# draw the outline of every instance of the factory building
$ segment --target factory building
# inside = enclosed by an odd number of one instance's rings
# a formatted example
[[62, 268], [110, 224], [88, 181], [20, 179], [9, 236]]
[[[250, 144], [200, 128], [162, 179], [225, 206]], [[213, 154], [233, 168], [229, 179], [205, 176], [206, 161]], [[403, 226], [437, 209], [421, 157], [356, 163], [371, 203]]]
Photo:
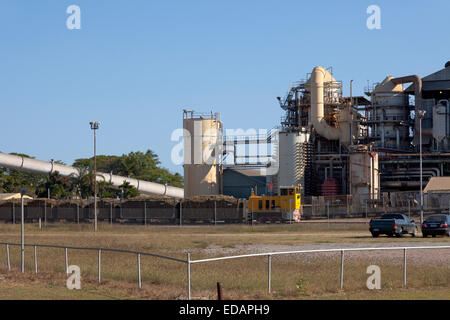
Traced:
[[445, 211], [450, 211], [450, 177], [432, 177], [424, 189], [425, 197], [425, 201], [428, 207], [433, 207], [444, 208], [448, 209]]
[[[422, 149], [423, 188], [432, 177], [450, 176], [450, 61], [443, 69], [422, 78], [416, 75], [411, 75], [396, 77], [388, 75], [380, 82], [366, 88], [364, 96], [343, 95], [343, 83], [335, 78], [331, 68], [316, 67], [302, 80], [291, 85], [286, 96], [277, 98], [284, 115], [280, 123], [266, 134], [249, 137], [224, 137], [221, 122], [211, 114], [210, 118], [196, 117], [185, 111], [184, 127], [189, 133], [189, 138], [185, 138], [192, 146], [201, 145], [204, 150], [218, 150], [216, 162], [185, 164], [185, 193], [187, 197], [197, 194], [211, 194], [220, 193], [247, 198], [249, 192], [254, 186], [268, 193], [275, 193], [280, 186], [301, 185], [303, 197], [328, 197], [349, 195], [353, 198], [352, 205], [356, 210], [369, 202], [374, 203], [392, 192], [420, 192], [420, 149]], [[269, 146], [265, 161], [252, 161], [252, 156], [247, 151], [252, 144]], [[192, 134], [200, 121], [204, 127], [217, 130], [215, 135], [207, 136], [204, 131], [199, 135]], [[238, 154], [239, 146], [245, 146], [245, 154]], [[223, 160], [232, 156], [234, 160], [231, 165]], [[266, 187], [260, 188], [265, 181]]]
[[[370, 133], [367, 142], [374, 145], [373, 150], [379, 153], [381, 178], [381, 190], [385, 192], [408, 191], [420, 191], [420, 140], [422, 140], [423, 170], [423, 188], [432, 177], [450, 176], [450, 146], [449, 142], [450, 134], [450, 111], [449, 107], [450, 89], [450, 63], [447, 62], [443, 69], [422, 78], [416, 76], [399, 78], [390, 80], [397, 85], [389, 91], [385, 83], [378, 84], [373, 91], [368, 93], [371, 98], [371, 105], [366, 107], [366, 111]], [[404, 90], [399, 85], [410, 81], [414, 82]], [[378, 99], [381, 93], [383, 100]], [[424, 115], [420, 116], [423, 109]], [[408, 102], [414, 99], [414, 103]]]

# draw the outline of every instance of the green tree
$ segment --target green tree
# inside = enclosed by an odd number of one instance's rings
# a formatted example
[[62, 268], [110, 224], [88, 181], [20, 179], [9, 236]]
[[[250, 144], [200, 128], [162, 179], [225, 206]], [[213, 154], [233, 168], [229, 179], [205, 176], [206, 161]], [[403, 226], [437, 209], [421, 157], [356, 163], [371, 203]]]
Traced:
[[[144, 153], [139, 151], [137, 152], [130, 152], [119, 157], [117, 156], [97, 156], [97, 171], [109, 173], [126, 177], [130, 177], [142, 180], [164, 184], [166, 183], [172, 186], [179, 187], [183, 187], [183, 177], [177, 173], [173, 174], [166, 169], [160, 167], [160, 161], [157, 155], [152, 150], [148, 150]], [[90, 171], [92, 170], [94, 162], [93, 158], [87, 159], [78, 159], [74, 162], [74, 166]]]
[[58, 170], [50, 174], [47, 178], [45, 182], [40, 184], [36, 190], [36, 195], [39, 197], [47, 197], [49, 190], [52, 199], [61, 199], [72, 198], [76, 193], [76, 178], [63, 176], [60, 176]]
[[97, 183], [98, 193], [99, 198], [103, 199], [106, 198], [115, 198], [119, 197], [118, 192], [118, 190], [114, 189], [112, 183], [104, 181], [101, 181]]
[[129, 182], [124, 181], [122, 185], [119, 187], [122, 191], [123, 189], [123, 195], [124, 199], [127, 199], [137, 197], [139, 194], [136, 188], [132, 186], [131, 185]]
[[[23, 189], [27, 189], [27, 194], [35, 195], [37, 189], [40, 184], [46, 179], [46, 175], [37, 174], [33, 173], [23, 172], [17, 170], [5, 168], [0, 168], [0, 192], [13, 193], [18, 193]], [[9, 154], [14, 155], [22, 156], [26, 158], [34, 158], [25, 154], [13, 153]]]
[[5, 186], [4, 188], [4, 184], [6, 183], [6, 178], [5, 171], [6, 171], [5, 169], [0, 167], [0, 193], [5, 193], [6, 191]]

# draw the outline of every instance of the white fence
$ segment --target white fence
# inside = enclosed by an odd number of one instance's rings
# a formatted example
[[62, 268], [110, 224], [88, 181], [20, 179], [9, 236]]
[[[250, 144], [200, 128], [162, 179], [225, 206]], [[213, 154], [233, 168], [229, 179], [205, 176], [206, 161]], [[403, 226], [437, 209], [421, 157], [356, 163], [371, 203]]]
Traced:
[[[142, 288], [141, 269], [141, 255], [151, 256], [187, 264], [187, 299], [191, 300], [191, 266], [196, 264], [254, 257], [267, 257], [267, 288], [269, 295], [271, 292], [271, 281], [272, 265], [271, 260], [272, 256], [290, 255], [294, 254], [325, 253], [340, 253], [340, 289], [343, 289], [344, 279], [344, 272], [345, 252], [364, 251], [403, 250], [403, 283], [405, 287], [407, 283], [407, 252], [411, 250], [434, 249], [450, 249], [450, 246], [424, 246], [402, 247], [379, 247], [357, 248], [325, 249], [305, 250], [273, 252], [249, 254], [203, 259], [191, 260], [190, 253], [186, 253], [186, 260], [152, 253], [127, 250], [103, 248], [80, 247], [39, 244], [27, 244], [24, 246], [34, 247], [34, 272], [38, 274], [38, 269], [37, 248], [40, 247], [64, 249], [65, 257], [65, 269], [68, 274], [69, 259], [68, 250], [91, 250], [98, 252], [98, 282], [101, 283], [101, 253], [105, 251], [112, 252], [126, 253], [137, 256], [137, 279], [138, 287]], [[9, 272], [11, 268], [9, 246], [21, 246], [21, 244], [4, 242], [0, 243], [6, 246], [7, 265]]]

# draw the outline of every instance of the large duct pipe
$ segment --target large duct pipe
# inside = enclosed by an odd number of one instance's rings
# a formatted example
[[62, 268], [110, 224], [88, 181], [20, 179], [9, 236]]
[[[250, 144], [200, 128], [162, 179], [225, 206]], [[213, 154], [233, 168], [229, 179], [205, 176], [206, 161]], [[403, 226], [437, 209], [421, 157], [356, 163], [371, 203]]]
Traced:
[[[43, 174], [50, 174], [57, 171], [61, 176], [68, 176], [79, 177], [79, 169], [69, 166], [59, 164], [52, 162], [46, 162], [19, 156], [0, 153], [0, 167], [5, 167], [21, 171]], [[97, 172], [97, 181], [104, 181], [112, 183], [113, 187], [118, 187], [124, 183], [124, 181], [128, 182], [141, 193], [151, 195], [163, 195], [176, 198], [184, 198], [184, 189], [136, 179], [130, 178], [109, 174]]]
[[338, 128], [332, 127], [326, 123], [324, 116], [324, 82], [326, 77], [328, 73], [324, 68], [319, 66], [314, 68], [311, 75], [311, 113], [312, 123], [316, 131], [322, 136], [329, 140], [340, 140], [342, 136], [342, 131]]
[[398, 85], [399, 84], [410, 83], [414, 83], [415, 91], [415, 112], [417, 113], [418, 110], [421, 109], [422, 91], [422, 79], [417, 75], [412, 75], [408, 76], [396, 78], [395, 78], [391, 80], [394, 84]]
[[[399, 84], [410, 83], [414, 83], [415, 97], [415, 117], [417, 118], [418, 111], [422, 109], [422, 79], [417, 75], [409, 75], [411, 76], [406, 76], [392, 79], [391, 82], [397, 85]], [[415, 132], [418, 133], [419, 131], [419, 120], [415, 120]], [[432, 134], [432, 130], [428, 129], [429, 130], [421, 130], [426, 134]], [[418, 140], [417, 135], [416, 133], [414, 136], [414, 143], [418, 145]]]

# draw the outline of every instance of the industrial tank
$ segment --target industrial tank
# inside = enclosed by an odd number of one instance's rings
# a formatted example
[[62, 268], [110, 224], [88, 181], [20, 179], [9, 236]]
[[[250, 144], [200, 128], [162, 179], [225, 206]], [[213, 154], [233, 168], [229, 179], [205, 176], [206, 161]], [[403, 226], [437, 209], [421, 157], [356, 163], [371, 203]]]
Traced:
[[350, 172], [350, 176], [351, 194], [353, 198], [353, 209], [357, 212], [359, 209], [360, 205], [369, 199], [378, 199], [380, 192], [380, 181], [379, 168], [378, 153], [369, 151], [367, 146], [359, 145], [359, 150], [355, 150], [349, 154]]
[[307, 152], [305, 147], [309, 134], [298, 132], [279, 132], [279, 163], [278, 182], [278, 186], [295, 186], [299, 185], [304, 186], [305, 182], [305, 168], [307, 160]]
[[450, 102], [449, 100], [442, 99], [431, 109], [433, 110], [432, 119], [432, 131], [434, 140], [434, 151], [450, 150], [449, 136], [450, 130], [449, 126]]
[[211, 195], [220, 194], [219, 168], [222, 145], [222, 134], [223, 128], [218, 113], [202, 114], [191, 111], [184, 110], [183, 129], [184, 127], [184, 192], [185, 198], [201, 195]]

